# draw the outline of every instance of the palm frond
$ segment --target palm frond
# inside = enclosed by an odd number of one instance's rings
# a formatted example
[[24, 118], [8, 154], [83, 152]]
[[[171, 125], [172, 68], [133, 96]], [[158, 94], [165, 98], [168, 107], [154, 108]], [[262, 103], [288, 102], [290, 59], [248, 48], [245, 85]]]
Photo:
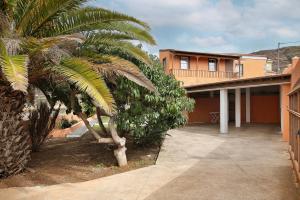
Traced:
[[128, 61], [118, 57], [112, 56], [102, 56], [108, 60], [110, 61], [108, 63], [98, 64], [93, 64], [93, 66], [94, 70], [95, 70], [101, 74], [104, 73], [114, 73], [117, 75], [121, 75], [141, 86], [146, 88], [151, 91], [155, 91], [155, 87], [152, 83], [140, 70], [136, 65], [131, 62]]
[[33, 0], [29, 3], [25, 3], [22, 0], [19, 4], [20, 12], [19, 17], [22, 16], [16, 25], [16, 29], [19, 34], [26, 36], [33, 35], [37, 30], [53, 20], [57, 19], [61, 14], [72, 11], [77, 9], [88, 0], [50, 0], [52, 1], [46, 0]]
[[54, 46], [63, 45], [67, 43], [72, 43], [77, 46], [78, 46], [78, 44], [84, 43], [85, 39], [83, 35], [79, 34], [74, 34], [72, 35], [65, 35], [54, 37], [47, 38], [37, 39], [33, 37], [29, 37], [25, 39], [22, 43], [22, 48], [27, 52], [30, 54], [32, 54], [36, 52], [45, 52], [47, 51]]
[[37, 32], [38, 36], [55, 36], [65, 34], [70, 34], [84, 31], [88, 31], [97, 30], [101, 27], [103, 23], [108, 23], [120, 21], [125, 21], [134, 23], [139, 25], [149, 30], [149, 26], [145, 23], [133, 17], [123, 14], [117, 12], [111, 11], [101, 8], [86, 7], [77, 10], [66, 13], [61, 14], [58, 18], [53, 20], [48, 24], [42, 28], [39, 32]]
[[93, 45], [97, 47], [107, 47], [112, 50], [118, 50], [133, 57], [138, 60], [143, 62], [147, 64], [151, 64], [151, 60], [146, 52], [144, 51], [139, 47], [134, 45], [130, 42], [124, 41], [120, 41], [109, 38], [105, 38], [97, 37], [98, 38], [94, 38], [91, 40], [87, 40], [85, 44], [88, 45]]
[[9, 32], [10, 28], [8, 17], [2, 12], [0, 10], [0, 37], [3, 37]]
[[10, 16], [13, 12], [14, 8], [16, 4], [16, 1], [14, 0], [0, 0], [0, 12], [2, 12], [6, 14], [8, 16]]
[[0, 66], [5, 77], [10, 83], [13, 89], [22, 91], [26, 93], [27, 92], [28, 82], [28, 72], [27, 68], [28, 60], [27, 56], [23, 55], [19, 55], [13, 56], [8, 55], [4, 42], [0, 38]]
[[19, 24], [23, 17], [25, 13], [33, 7], [34, 0], [16, 0], [16, 5], [14, 11], [13, 20], [14, 18], [14, 22], [17, 26]]
[[104, 32], [100, 32], [94, 33], [94, 32], [86, 34], [87, 42], [85, 43], [89, 43], [92, 44], [95, 39], [96, 41], [100, 39], [101, 40], [126, 40], [124, 41], [133, 40], [137, 40], [137, 38], [131, 35], [125, 33], [113, 32], [108, 32], [102, 31]]
[[62, 61], [60, 65], [53, 67], [53, 70], [60, 74], [64, 76], [71, 82], [75, 84], [78, 89], [82, 91], [87, 93], [90, 97], [94, 99], [97, 104], [101, 107], [108, 113], [112, 113], [115, 109], [115, 105], [114, 100], [105, 82], [91, 67], [89, 63], [79, 58], [67, 58]]
[[148, 31], [135, 25], [131, 23], [125, 22], [114, 22], [110, 23], [104, 23], [100, 26], [98, 28], [99, 31], [87, 34], [88, 39], [89, 38], [96, 37], [94, 38], [104, 37], [108, 37], [110, 36], [115, 38], [115, 39], [136, 40], [147, 43], [152, 45], [156, 44], [155, 40]]

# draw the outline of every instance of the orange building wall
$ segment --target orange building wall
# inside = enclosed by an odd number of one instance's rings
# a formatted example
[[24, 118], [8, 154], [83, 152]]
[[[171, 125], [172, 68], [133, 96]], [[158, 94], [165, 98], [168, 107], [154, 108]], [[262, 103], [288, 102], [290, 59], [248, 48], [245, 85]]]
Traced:
[[[189, 65], [189, 70], [204, 70], [208, 71], [208, 59], [210, 58], [199, 57], [198, 60], [198, 66], [197, 63], [197, 58], [195, 57], [189, 57], [189, 61], [190, 67]], [[181, 56], [174, 56], [174, 66], [169, 67], [171, 69], [173, 67], [173, 69], [180, 69], [180, 62]], [[219, 67], [218, 71], [225, 71], [225, 61], [224, 59], [220, 59], [218, 68]]]
[[199, 98], [195, 98], [195, 108], [193, 112], [189, 113], [189, 123], [210, 123], [211, 119], [209, 113], [212, 112], [219, 112], [220, 108], [220, 102], [219, 97], [212, 97], [214, 98], [206, 97], [197, 97]]
[[[233, 79], [235, 78], [229, 78], [219, 77], [212, 75], [211, 77], [190, 75], [191, 73], [187, 72], [190, 70], [201, 70], [208, 71], [208, 61], [209, 57], [198, 57], [198, 66], [197, 63], [197, 57], [194, 55], [189, 56], [190, 62], [190, 66], [189, 70], [182, 70], [180, 71], [180, 75], [175, 75], [176, 79], [183, 82], [184, 86], [200, 84], [207, 83], [211, 83]], [[244, 74], [242, 78], [248, 78], [261, 76], [265, 76], [265, 71], [266, 59], [246, 58], [242, 58], [241, 63], [244, 67]], [[167, 66], [165, 70], [168, 75], [171, 69], [180, 69], [180, 60], [181, 56], [172, 53], [168, 51], [160, 51], [160, 59], [161, 63], [165, 57], [167, 60]], [[225, 62], [225, 58], [220, 58], [218, 65], [218, 72], [226, 72]], [[238, 60], [235, 60], [232, 67], [234, 67], [229, 71], [233, 71], [235, 65], [238, 64]]]
[[292, 74], [291, 79], [291, 87], [293, 88], [295, 84], [296, 84], [299, 79], [300, 81], [300, 58], [298, 57], [294, 57], [292, 61], [293, 61], [291, 67]]
[[[177, 80], [182, 81], [184, 86], [189, 86], [193, 85], [209, 83], [213, 83], [217, 82], [224, 81], [224, 78], [219, 78], [211, 77], [213, 78], [207, 77], [175, 77]], [[231, 79], [225, 79], [228, 80], [233, 80]]]
[[283, 135], [283, 140], [285, 141], [289, 141], [289, 128], [290, 124], [289, 113], [288, 108], [289, 110], [289, 97], [288, 95], [293, 89], [299, 81], [300, 79], [300, 59], [299, 57], [295, 57], [292, 59], [292, 63], [287, 67], [289, 68], [285, 69], [283, 73], [286, 74], [291, 74], [291, 83], [289, 84], [281, 85], [281, 94], [283, 118], [283, 125], [282, 129]]
[[165, 73], [167, 73], [168, 75], [170, 68], [171, 70], [172, 62], [172, 57], [170, 53], [168, 52], [160, 52], [160, 56], [159, 56], [161, 64], [162, 63], [164, 58], [166, 58], [167, 64], [167, 66], [165, 68]]
[[251, 109], [250, 107], [251, 112], [250, 117], [251, 123], [274, 123], [279, 124], [280, 122], [280, 114], [279, 99], [279, 95], [265, 96], [259, 95], [261, 96], [256, 95], [255, 96], [251, 96]]
[[289, 98], [288, 94], [291, 90], [291, 84], [284, 84], [286, 85], [281, 85], [281, 99], [283, 115], [283, 125], [282, 136], [284, 141], [289, 141], [289, 110], [288, 112], [289, 104]]

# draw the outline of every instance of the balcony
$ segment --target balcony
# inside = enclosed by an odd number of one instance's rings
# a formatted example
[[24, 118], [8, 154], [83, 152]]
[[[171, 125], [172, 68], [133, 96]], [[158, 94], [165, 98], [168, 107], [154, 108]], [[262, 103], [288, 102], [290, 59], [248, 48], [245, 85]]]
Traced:
[[172, 73], [175, 77], [180, 79], [180, 77], [188, 77], [205, 78], [209, 78], [226, 79], [231, 79], [240, 78], [241, 76], [236, 72], [231, 72], [217, 71], [199, 70], [194, 70], [176, 69], [171, 69], [170, 72], [171, 75]]
[[182, 82], [183, 86], [188, 86], [198, 84], [210, 83], [235, 79], [241, 78], [241, 76], [239, 76], [239, 73], [230, 71], [218, 71], [198, 70], [194, 70], [176, 69], [172, 69], [168, 72], [171, 74], [178, 80]]

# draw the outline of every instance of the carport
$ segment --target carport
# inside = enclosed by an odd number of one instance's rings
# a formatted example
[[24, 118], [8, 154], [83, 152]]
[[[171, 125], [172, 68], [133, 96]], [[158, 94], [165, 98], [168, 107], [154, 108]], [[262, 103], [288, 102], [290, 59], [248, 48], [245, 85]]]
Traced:
[[286, 108], [288, 105], [288, 94], [290, 87], [290, 74], [283, 74], [281, 75], [276, 75], [259, 77], [244, 79], [239, 79], [228, 81], [205, 84], [195, 85], [186, 87], [188, 94], [191, 98], [194, 98], [196, 103], [194, 112], [190, 113], [189, 118], [189, 123], [213, 123], [218, 122], [220, 125], [220, 133], [228, 133], [228, 123], [233, 122], [237, 128], [241, 127], [243, 123], [270, 124], [277, 124], [281, 126], [282, 132], [288, 134], [285, 124], [289, 122], [285, 118], [286, 112]]

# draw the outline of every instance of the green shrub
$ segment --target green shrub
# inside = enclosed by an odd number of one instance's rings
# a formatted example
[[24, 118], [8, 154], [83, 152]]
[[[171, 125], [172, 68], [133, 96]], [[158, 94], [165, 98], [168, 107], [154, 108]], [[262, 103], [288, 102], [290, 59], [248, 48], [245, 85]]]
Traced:
[[76, 120], [71, 120], [70, 122], [71, 126], [79, 122]]
[[117, 81], [117, 87], [114, 94], [118, 107], [117, 125], [119, 131], [127, 133], [131, 136], [136, 144], [145, 146], [146, 145], [160, 144], [167, 130], [179, 127], [185, 125], [187, 122], [187, 112], [193, 111], [194, 101], [186, 96], [186, 91], [180, 86], [180, 82], [173, 77], [165, 74], [161, 65], [157, 58], [153, 58], [153, 66], [149, 67], [142, 64], [139, 65], [140, 68], [147, 77], [158, 88], [156, 93], [148, 91], [148, 90], [124, 78], [119, 78]]
[[67, 119], [63, 118], [62, 118], [60, 122], [60, 127], [61, 129], [65, 129], [71, 127], [72, 126], [71, 121], [70, 123]]

